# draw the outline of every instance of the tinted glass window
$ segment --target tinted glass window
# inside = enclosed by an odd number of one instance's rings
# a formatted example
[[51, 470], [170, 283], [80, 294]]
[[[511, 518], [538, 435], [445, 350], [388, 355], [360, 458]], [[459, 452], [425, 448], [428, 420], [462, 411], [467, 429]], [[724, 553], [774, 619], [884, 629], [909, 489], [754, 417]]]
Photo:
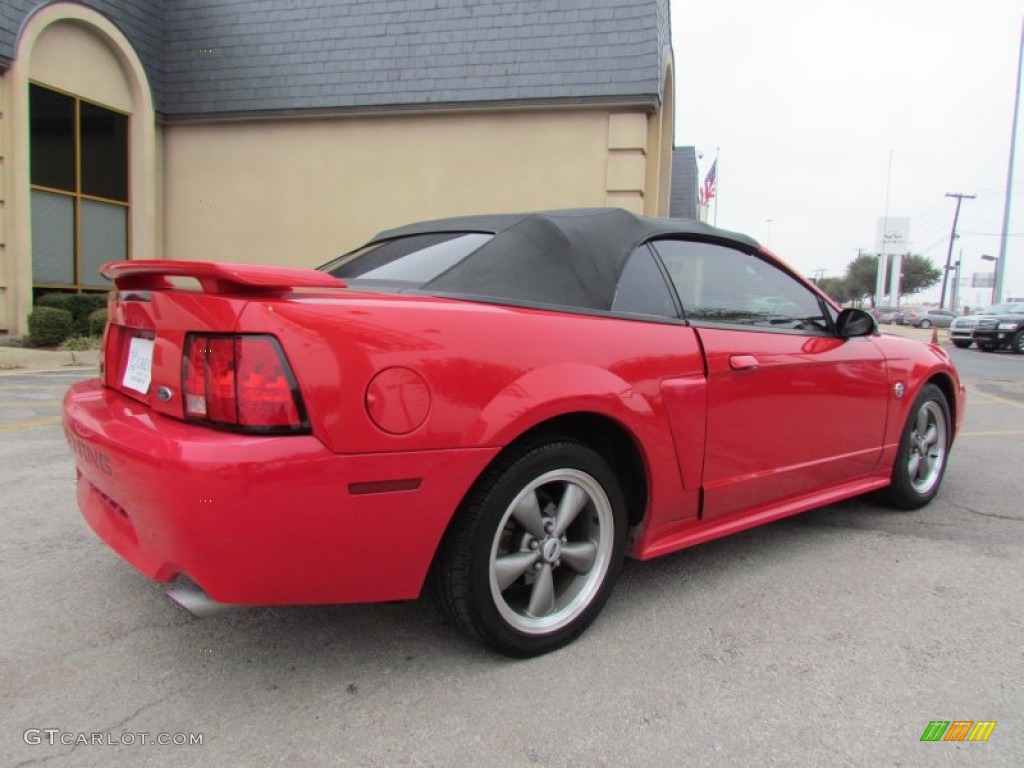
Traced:
[[655, 246], [665, 265], [678, 294], [687, 320], [812, 332], [826, 332], [829, 326], [816, 295], [788, 274], [756, 256], [723, 246], [691, 241], [659, 241]]
[[629, 258], [620, 276], [612, 306], [612, 312], [652, 315], [677, 318], [677, 311], [668, 285], [649, 248], [645, 245], [637, 249]]
[[81, 177], [81, 193], [121, 201], [128, 201], [127, 142], [128, 118], [124, 115], [81, 101], [80, 107]]
[[347, 282], [361, 281], [417, 287], [437, 277], [464, 259], [482, 245], [491, 239], [494, 235], [479, 233], [436, 233], [406, 237], [371, 245], [319, 268]]
[[74, 119], [75, 103], [73, 98], [35, 85], [29, 85], [31, 161], [30, 184], [74, 192], [75, 188], [75, 178]]

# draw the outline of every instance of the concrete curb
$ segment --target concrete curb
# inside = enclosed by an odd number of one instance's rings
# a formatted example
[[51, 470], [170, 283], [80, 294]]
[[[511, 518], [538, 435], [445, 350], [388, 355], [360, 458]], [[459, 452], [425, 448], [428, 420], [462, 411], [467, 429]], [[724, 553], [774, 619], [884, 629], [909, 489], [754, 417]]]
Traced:
[[76, 351], [36, 349], [0, 345], [0, 373], [15, 373], [28, 371], [81, 369], [96, 368], [99, 364], [99, 350]]

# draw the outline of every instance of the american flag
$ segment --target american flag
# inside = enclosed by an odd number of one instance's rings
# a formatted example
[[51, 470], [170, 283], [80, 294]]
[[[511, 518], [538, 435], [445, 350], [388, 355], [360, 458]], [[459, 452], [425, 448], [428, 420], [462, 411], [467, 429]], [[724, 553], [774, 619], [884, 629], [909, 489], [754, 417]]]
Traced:
[[715, 197], [716, 192], [717, 170], [717, 157], [708, 172], [705, 178], [703, 186], [699, 192], [700, 202], [705, 205], [709, 204], [710, 200]]

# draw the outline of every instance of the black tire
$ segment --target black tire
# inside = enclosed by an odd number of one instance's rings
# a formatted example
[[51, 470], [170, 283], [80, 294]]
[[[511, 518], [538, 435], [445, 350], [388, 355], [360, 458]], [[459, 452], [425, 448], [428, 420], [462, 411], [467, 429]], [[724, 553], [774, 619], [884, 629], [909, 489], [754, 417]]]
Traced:
[[1011, 344], [1011, 350], [1017, 354], [1024, 354], [1024, 329], [1016, 333], [1013, 338]]
[[928, 504], [937, 494], [944, 475], [952, 439], [952, 425], [948, 403], [942, 390], [934, 384], [926, 384], [919, 393], [912, 406], [900, 439], [900, 446], [893, 467], [890, 486], [877, 492], [876, 496], [881, 503], [899, 510], [913, 510]]
[[955, 347], [963, 349], [969, 348], [972, 344], [972, 341], [968, 340], [953, 340], [952, 342]]
[[998, 345], [993, 343], [985, 343], [979, 342], [977, 346], [981, 351], [986, 352], [992, 352], [997, 349]]
[[524, 658], [544, 654], [566, 645], [580, 635], [604, 607], [621, 568], [626, 540], [626, 506], [619, 482], [603, 458], [587, 446], [566, 438], [514, 448], [481, 476], [458, 511], [441, 544], [431, 572], [428, 586], [437, 604], [461, 630], [502, 654]]
[[920, 322], [919, 327], [923, 329], [927, 329], [931, 327], [931, 323], [929, 320], [925, 319]]

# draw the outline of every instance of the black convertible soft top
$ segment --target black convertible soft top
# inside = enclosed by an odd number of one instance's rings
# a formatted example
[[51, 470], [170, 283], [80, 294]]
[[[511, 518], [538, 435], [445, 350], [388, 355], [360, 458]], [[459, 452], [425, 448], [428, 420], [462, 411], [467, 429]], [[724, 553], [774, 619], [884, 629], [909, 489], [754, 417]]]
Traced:
[[516, 303], [521, 302], [599, 310], [610, 310], [621, 272], [630, 254], [643, 242], [660, 237], [685, 236], [737, 246], [745, 250], [758, 249], [757, 242], [744, 235], [723, 230], [692, 220], [674, 220], [640, 216], [618, 208], [561, 209], [532, 213], [465, 216], [417, 223], [378, 233], [368, 245], [411, 236], [438, 233], [487, 233], [495, 236], [457, 264], [419, 288], [429, 293], [493, 298]]

